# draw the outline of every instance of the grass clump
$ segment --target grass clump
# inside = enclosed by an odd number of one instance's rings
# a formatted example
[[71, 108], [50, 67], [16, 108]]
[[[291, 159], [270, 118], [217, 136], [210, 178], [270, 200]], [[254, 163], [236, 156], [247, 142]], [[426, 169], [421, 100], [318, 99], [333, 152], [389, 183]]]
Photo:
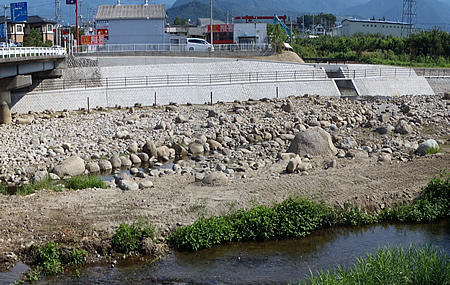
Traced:
[[141, 219], [136, 223], [131, 225], [127, 224], [120, 224], [119, 228], [116, 232], [112, 240], [112, 245], [115, 251], [119, 253], [127, 254], [130, 252], [139, 250], [141, 243], [144, 238], [149, 238], [154, 239], [155, 235], [155, 226]]
[[1, 183], [0, 186], [0, 195], [9, 195], [7, 188], [7, 185], [5, 183]]
[[400, 205], [394, 208], [386, 208], [386, 210], [382, 212], [380, 216], [385, 220], [401, 222], [430, 222], [440, 218], [449, 217], [450, 215], [450, 178], [448, 173], [444, 170], [440, 172], [439, 176], [432, 179], [424, 189], [420, 197], [413, 203]]
[[202, 218], [190, 226], [178, 228], [170, 237], [170, 241], [180, 250], [195, 251], [211, 247], [225, 242], [244, 241], [262, 241], [272, 239], [279, 239], [293, 237], [303, 237], [315, 230], [339, 224], [340, 225], [348, 224], [355, 225], [367, 224], [376, 221], [376, 215], [366, 214], [357, 208], [347, 207], [343, 209], [330, 207], [324, 203], [317, 203], [304, 198], [292, 197], [280, 203], [272, 205], [272, 207], [261, 205], [247, 211], [242, 209], [221, 217], [213, 216], [209, 218]]
[[353, 226], [370, 224], [385, 221], [412, 222], [429, 222], [441, 218], [450, 216], [450, 181], [446, 172], [442, 171], [438, 177], [432, 179], [424, 189], [420, 198], [412, 204], [402, 205], [392, 208], [387, 208], [379, 214], [366, 212], [355, 206], [347, 205], [343, 208], [332, 207], [323, 203], [314, 202], [304, 198], [292, 197], [271, 207], [262, 205], [249, 210], [234, 210], [230, 214], [221, 216], [213, 216], [208, 218], [202, 217], [192, 225], [176, 229], [170, 237], [170, 241], [178, 250], [194, 251], [209, 248], [215, 245], [227, 242], [256, 241], [262, 241], [271, 239], [296, 238], [303, 237], [318, 229], [343, 225], [349, 225]]
[[23, 196], [29, 195], [37, 192], [43, 189], [46, 189], [58, 192], [62, 190], [63, 186], [62, 184], [56, 184], [54, 180], [53, 180], [48, 176], [47, 175], [44, 179], [38, 182], [34, 181], [28, 184], [26, 184], [18, 188], [16, 192], [16, 195]]
[[38, 248], [38, 268], [43, 274], [48, 275], [55, 275], [63, 272], [64, 268], [63, 266], [66, 265], [72, 266], [85, 264], [88, 254], [86, 250], [70, 249], [62, 249], [59, 243], [53, 242], [49, 242], [46, 244]]
[[89, 175], [91, 176], [81, 177], [83, 176], [71, 177], [65, 181], [65, 186], [66, 188], [75, 190], [91, 188], [98, 188], [105, 189], [107, 186], [105, 182], [102, 178], [95, 176]]
[[441, 148], [438, 146], [436, 147], [431, 147], [426, 150], [426, 154], [436, 154], [441, 152]]
[[433, 285], [450, 284], [450, 257], [446, 256], [443, 252], [431, 246], [426, 245], [420, 248], [413, 247], [406, 251], [400, 247], [396, 248], [384, 248], [377, 251], [374, 255], [368, 253], [366, 259], [359, 258], [356, 264], [347, 270], [340, 266], [337, 270], [319, 271], [315, 277], [312, 273], [310, 278], [299, 284], [366, 284], [370, 285], [387, 284], [428, 284]]

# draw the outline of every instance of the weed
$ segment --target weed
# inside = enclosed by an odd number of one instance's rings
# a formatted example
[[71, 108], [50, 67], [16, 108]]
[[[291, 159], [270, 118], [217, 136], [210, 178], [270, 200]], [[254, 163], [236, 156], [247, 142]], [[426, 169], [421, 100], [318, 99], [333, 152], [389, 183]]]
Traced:
[[75, 190], [93, 188], [98, 188], [105, 189], [107, 186], [105, 182], [102, 178], [95, 176], [75, 176], [77, 177], [72, 177], [65, 181], [65, 187]]
[[346, 271], [341, 266], [336, 270], [319, 271], [315, 277], [311, 272], [311, 277], [300, 284], [404, 284], [450, 284], [450, 258], [444, 254], [444, 252], [430, 246], [426, 245], [420, 248], [413, 247], [406, 251], [401, 248], [387, 248], [379, 249], [374, 255], [367, 254], [366, 259], [360, 258], [356, 264]]
[[38, 268], [46, 275], [55, 275], [63, 272], [64, 268], [63, 265], [75, 266], [84, 264], [86, 262], [88, 254], [86, 250], [70, 249], [62, 249], [59, 243], [53, 242], [49, 242], [44, 245], [38, 248]]
[[46, 189], [54, 191], [61, 191], [64, 185], [58, 184], [48, 176], [41, 181], [37, 182], [33, 182], [29, 184], [26, 184], [18, 188], [16, 192], [16, 195], [23, 196], [25, 196], [36, 192], [43, 189]]
[[426, 153], [429, 154], [436, 154], [441, 152], [441, 148], [438, 146], [436, 147], [432, 147], [427, 149]]
[[88, 255], [88, 252], [84, 250], [73, 249], [69, 249], [67, 250], [63, 250], [62, 254], [61, 255], [61, 261], [65, 264], [67, 264], [71, 266], [81, 265], [85, 263], [87, 259]]
[[7, 185], [5, 183], [1, 183], [0, 186], [0, 195], [9, 195], [7, 188]]
[[143, 239], [148, 237], [154, 239], [155, 233], [155, 227], [149, 223], [142, 220], [141, 219], [138, 223], [130, 225], [128, 224], [121, 224], [115, 234], [112, 241], [112, 246], [117, 252], [126, 254], [130, 252], [138, 250], [140, 246]]

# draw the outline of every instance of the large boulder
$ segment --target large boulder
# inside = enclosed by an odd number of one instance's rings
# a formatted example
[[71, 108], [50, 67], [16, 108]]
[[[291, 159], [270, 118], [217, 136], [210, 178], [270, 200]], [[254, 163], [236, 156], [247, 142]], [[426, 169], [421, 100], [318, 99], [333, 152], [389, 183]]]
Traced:
[[157, 158], [157, 149], [155, 143], [153, 141], [149, 141], [144, 145], [143, 150], [143, 152], [147, 153], [150, 157], [154, 157]]
[[85, 163], [83, 159], [77, 156], [73, 156], [65, 160], [60, 164], [54, 167], [53, 172], [54, 173], [60, 177], [69, 176], [75, 176], [84, 174], [85, 170]]
[[204, 184], [213, 185], [222, 185], [227, 183], [228, 181], [228, 179], [225, 173], [219, 171], [215, 171], [205, 176], [202, 180], [202, 181]]
[[297, 154], [301, 156], [308, 154], [315, 156], [328, 157], [335, 156], [338, 152], [336, 148], [332, 142], [331, 135], [320, 127], [313, 127], [297, 134], [289, 147], [288, 152]]
[[439, 148], [439, 144], [433, 139], [428, 139], [430, 140], [425, 141], [419, 145], [419, 146], [416, 151], [417, 151], [417, 153], [423, 156], [426, 155], [430, 148], [431, 149], [437, 149]]
[[408, 124], [409, 123], [404, 120], [400, 120], [395, 127], [394, 131], [397, 133], [405, 135], [410, 134], [414, 131], [413, 130], [412, 126]]

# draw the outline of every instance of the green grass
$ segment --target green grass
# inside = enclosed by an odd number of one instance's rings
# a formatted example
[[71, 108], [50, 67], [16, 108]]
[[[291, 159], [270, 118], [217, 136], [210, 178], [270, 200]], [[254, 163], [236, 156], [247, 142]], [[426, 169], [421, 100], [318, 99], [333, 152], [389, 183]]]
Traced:
[[439, 147], [430, 147], [432, 148], [428, 148], [426, 152], [428, 154], [436, 154], [441, 152], [441, 148]]
[[301, 197], [291, 197], [284, 201], [271, 206], [261, 205], [249, 210], [234, 210], [230, 214], [219, 216], [203, 217], [189, 226], [181, 227], [175, 230], [169, 237], [170, 243], [180, 250], [193, 251], [204, 249], [227, 242], [256, 241], [273, 240], [293, 237], [297, 238], [305, 236], [318, 229], [342, 225], [363, 225], [386, 221], [409, 222], [427, 222], [446, 217], [450, 217], [450, 181], [447, 173], [443, 170], [438, 177], [432, 179], [422, 192], [421, 196], [418, 200], [411, 204], [400, 205], [393, 208], [387, 208], [379, 214], [366, 212], [357, 207], [346, 205], [343, 209], [316, 202]]
[[56, 275], [64, 271], [64, 265], [72, 266], [81, 265], [85, 263], [87, 259], [88, 253], [84, 250], [61, 248], [61, 245], [55, 242], [49, 242], [44, 245], [38, 248], [38, 269], [36, 269], [46, 275]]
[[24, 196], [35, 193], [43, 189], [45, 189], [55, 191], [61, 191], [64, 185], [58, 184], [48, 176], [39, 182], [32, 182], [28, 184], [26, 184], [22, 186], [17, 189], [16, 195], [23, 196]]
[[9, 195], [7, 188], [7, 185], [5, 183], [1, 183], [0, 186], [0, 195]]
[[116, 252], [121, 253], [127, 254], [133, 251], [137, 251], [140, 249], [141, 243], [144, 238], [149, 238], [154, 239], [155, 235], [155, 227], [147, 221], [140, 218], [138, 222], [131, 225], [127, 224], [121, 224], [115, 234], [112, 240], [112, 247]]
[[64, 182], [66, 188], [75, 190], [91, 188], [99, 188], [103, 189], [107, 188], [107, 186], [105, 182], [101, 177], [93, 176], [88, 176], [84, 177], [78, 176], [76, 177], [72, 177], [65, 181], [65, 184]]
[[310, 278], [299, 284], [327, 284], [331, 285], [338, 284], [363, 284], [367, 285], [392, 284], [418, 284], [437, 285], [450, 284], [450, 257], [445, 255], [442, 251], [430, 246], [426, 245], [420, 248], [413, 247], [406, 251], [401, 248], [384, 248], [377, 251], [374, 255], [368, 253], [365, 259], [359, 258], [357, 263], [347, 270], [340, 266], [337, 270], [333, 270], [319, 271], [315, 276], [312, 272]]

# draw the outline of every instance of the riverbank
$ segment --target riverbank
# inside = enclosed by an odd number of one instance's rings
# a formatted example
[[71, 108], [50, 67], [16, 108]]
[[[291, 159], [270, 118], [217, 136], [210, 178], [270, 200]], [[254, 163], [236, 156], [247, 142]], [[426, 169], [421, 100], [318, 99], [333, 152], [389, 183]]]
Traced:
[[[227, 212], [231, 208], [250, 208], [255, 205], [278, 202], [295, 195], [340, 206], [349, 203], [374, 212], [402, 202], [412, 202], [424, 186], [444, 168], [450, 168], [450, 130], [448, 101], [441, 96], [398, 97], [386, 100], [362, 102], [310, 96], [280, 100], [271, 100], [240, 102], [210, 106], [177, 106], [107, 110], [102, 107], [91, 113], [75, 112], [36, 114], [26, 124], [15, 115], [16, 124], [2, 127], [2, 180], [10, 182], [30, 181], [41, 171], [53, 173], [56, 167], [74, 155], [83, 160], [86, 165], [118, 157], [121, 162], [144, 153], [152, 153], [150, 146], [154, 145], [156, 158], [148, 160], [156, 167], [182, 151], [192, 155], [180, 161], [173, 162], [172, 167], [138, 171], [112, 182], [109, 189], [64, 190], [60, 192], [42, 191], [25, 197], [0, 195], [0, 251], [4, 256], [12, 252], [9, 259], [4, 258], [5, 270], [20, 260], [27, 262], [30, 250], [49, 241], [55, 241], [89, 251], [89, 262], [101, 261], [112, 262], [119, 257], [111, 254], [111, 238], [121, 223], [134, 223], [142, 218], [157, 226], [157, 240], [163, 245], [169, 233], [178, 226], [191, 224], [202, 215], [216, 215]], [[299, 152], [300, 163], [296, 155], [288, 152], [298, 133], [319, 127], [328, 133], [336, 152], [330, 155]], [[440, 143], [440, 153], [424, 155], [415, 154], [420, 144], [430, 138]], [[287, 167], [292, 160], [297, 160], [297, 168], [288, 171]], [[195, 156], [195, 148], [209, 151]], [[137, 185], [133, 189], [126, 185]]]

